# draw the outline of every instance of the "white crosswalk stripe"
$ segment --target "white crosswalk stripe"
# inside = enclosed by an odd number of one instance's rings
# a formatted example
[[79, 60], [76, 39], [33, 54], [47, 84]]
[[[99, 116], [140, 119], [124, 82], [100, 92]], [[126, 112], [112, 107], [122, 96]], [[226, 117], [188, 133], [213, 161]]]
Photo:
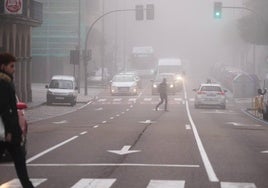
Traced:
[[82, 179], [79, 181], [73, 186], [70, 188], [108, 188], [112, 186], [112, 184], [117, 180], [115, 179]]
[[257, 188], [255, 184], [254, 183], [250, 183], [234, 182], [221, 182], [221, 188]]
[[[22, 188], [21, 184], [19, 180], [20, 179], [15, 178], [17, 179], [12, 179], [12, 180], [5, 183], [1, 185], [0, 184], [0, 188]], [[34, 186], [35, 187], [46, 181], [48, 179], [36, 179], [32, 178], [34, 179], [30, 179], [32, 183]]]
[[[71, 188], [82, 188], [80, 187], [87, 188], [110, 188], [118, 180], [112, 178], [108, 179], [102, 178], [104, 179], [84, 178], [81, 179], [75, 183], [73, 185]], [[151, 179], [146, 187], [147, 188], [187, 188], [187, 186], [185, 186], [185, 180], [161, 180]], [[244, 182], [220, 182], [220, 188], [257, 188], [255, 184], [254, 183]], [[1, 185], [0, 183], [0, 188], [22, 188], [21, 184], [17, 178], [15, 178]], [[48, 179], [44, 178], [31, 178], [32, 184], [33, 182], [34, 187], [38, 187], [38, 186], [46, 181], [50, 181]]]
[[185, 184], [185, 181], [179, 180], [151, 180], [147, 187], [148, 188], [184, 188]]

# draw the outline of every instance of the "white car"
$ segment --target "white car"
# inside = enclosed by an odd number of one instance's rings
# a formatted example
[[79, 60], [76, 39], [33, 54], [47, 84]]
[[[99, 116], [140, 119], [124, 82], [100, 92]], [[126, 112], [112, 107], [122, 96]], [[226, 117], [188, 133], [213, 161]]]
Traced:
[[227, 90], [224, 90], [220, 84], [210, 83], [206, 83], [208, 84], [201, 84], [199, 88], [193, 90], [196, 92], [195, 96], [195, 100], [194, 104], [195, 108], [199, 108], [201, 106], [217, 106], [223, 108], [221, 109], [225, 109], [226, 107], [226, 94]]
[[135, 76], [131, 74], [121, 74], [123, 73], [115, 75], [111, 81], [110, 89], [111, 95], [127, 94], [128, 95], [137, 95], [138, 93], [138, 85], [137, 80]]
[[78, 89], [75, 78], [73, 76], [61, 75], [56, 75], [52, 77], [50, 82], [49, 85], [44, 86], [47, 88], [47, 93], [46, 97], [47, 99], [47, 104], [49, 105], [53, 103], [70, 103], [72, 107], [73, 106], [76, 104], [77, 100], [78, 93]]

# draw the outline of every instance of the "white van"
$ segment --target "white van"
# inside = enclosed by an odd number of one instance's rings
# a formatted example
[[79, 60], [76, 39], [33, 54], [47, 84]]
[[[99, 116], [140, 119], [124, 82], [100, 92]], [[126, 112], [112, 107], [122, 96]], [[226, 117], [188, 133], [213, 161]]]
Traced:
[[49, 85], [46, 85], [47, 90], [47, 94], [46, 98], [47, 100], [47, 104], [49, 105], [53, 103], [69, 103], [73, 106], [76, 104], [77, 100], [78, 93], [78, 89], [76, 81], [74, 77], [72, 76], [60, 75], [56, 75], [52, 77], [50, 82]]
[[162, 58], [164, 59], [160, 59], [159, 58], [157, 68], [156, 70], [156, 74], [167, 73], [182, 74], [183, 72], [183, 68], [181, 59], [175, 58]]

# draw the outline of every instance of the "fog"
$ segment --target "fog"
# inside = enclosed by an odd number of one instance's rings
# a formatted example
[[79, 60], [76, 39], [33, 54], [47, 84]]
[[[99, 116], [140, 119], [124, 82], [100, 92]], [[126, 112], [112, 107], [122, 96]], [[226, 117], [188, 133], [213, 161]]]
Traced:
[[[136, 21], [133, 12], [118, 14], [112, 18], [105, 18], [105, 31], [108, 43], [112, 43], [117, 40], [118, 51], [123, 48], [124, 53], [130, 53], [133, 46], [153, 46], [156, 54], [157, 58], [168, 57], [174, 57], [183, 59], [192, 65], [203, 65], [198, 67], [205, 67], [210, 66], [220, 61], [225, 63], [235, 64], [235, 57], [244, 45], [243, 41], [240, 38], [237, 29], [237, 19], [243, 14], [237, 10], [224, 10], [222, 19], [218, 20], [213, 18], [213, 0], [206, 1], [194, 0], [164, 0], [144, 1], [140, 0], [134, 1], [122, 1], [118, 0], [116, 5], [115, 0], [105, 3], [105, 11], [113, 9], [119, 9], [132, 8], [139, 3], [144, 5], [153, 3], [155, 7], [155, 15], [154, 20], [148, 20]], [[223, 4], [230, 6], [239, 6], [243, 2], [236, 0], [226, 0]], [[111, 29], [116, 25], [118, 29]], [[112, 34], [114, 30], [118, 34]], [[120, 40], [125, 41], [120, 43]]]

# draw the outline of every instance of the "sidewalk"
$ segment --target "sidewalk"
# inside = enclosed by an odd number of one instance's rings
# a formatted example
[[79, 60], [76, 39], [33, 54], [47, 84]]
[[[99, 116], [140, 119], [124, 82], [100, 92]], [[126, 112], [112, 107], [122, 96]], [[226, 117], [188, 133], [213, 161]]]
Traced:
[[[28, 109], [31, 109], [42, 105], [46, 103], [46, 93], [47, 89], [45, 87], [46, 84], [42, 83], [32, 83], [32, 102], [29, 102], [27, 103]], [[85, 90], [84, 88], [80, 88], [80, 92], [78, 93], [77, 102], [78, 103], [86, 103], [93, 99], [101, 92], [105, 90], [105, 88], [103, 87], [94, 87], [90, 86], [92, 87], [88, 87], [88, 94], [86, 97], [84, 94]]]

